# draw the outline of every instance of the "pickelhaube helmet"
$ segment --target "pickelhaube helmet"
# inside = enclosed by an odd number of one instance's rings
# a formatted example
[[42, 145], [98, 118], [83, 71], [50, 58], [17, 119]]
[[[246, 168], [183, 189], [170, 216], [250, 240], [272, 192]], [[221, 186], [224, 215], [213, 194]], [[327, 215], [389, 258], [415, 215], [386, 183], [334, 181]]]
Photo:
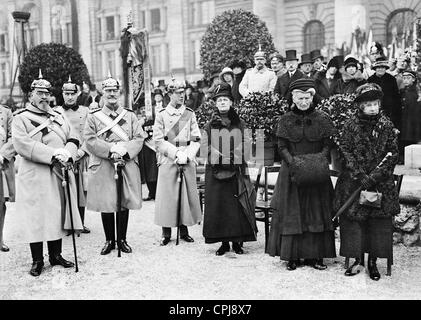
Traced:
[[78, 88], [76, 84], [72, 82], [70, 74], [67, 82], [63, 84], [62, 89], [63, 92], [69, 92], [76, 93], [78, 92]]
[[107, 79], [105, 79], [102, 83], [102, 90], [109, 89], [113, 89], [118, 90], [120, 89], [120, 85], [118, 81], [116, 79], [112, 78], [111, 74], [109, 72]]
[[184, 91], [186, 86], [185, 81], [177, 81], [172, 75], [172, 80], [168, 85], [167, 87], [167, 91], [172, 93], [173, 92], [179, 92]]
[[263, 50], [262, 52], [260, 41], [259, 43], [259, 47], [258, 51], [254, 54], [254, 58], [256, 58], [261, 57], [266, 58], [266, 54]]
[[44, 79], [40, 68], [39, 70], [39, 74], [38, 79], [35, 79], [31, 84], [31, 91], [36, 89], [45, 91], [50, 92], [51, 88], [52, 87], [50, 82]]

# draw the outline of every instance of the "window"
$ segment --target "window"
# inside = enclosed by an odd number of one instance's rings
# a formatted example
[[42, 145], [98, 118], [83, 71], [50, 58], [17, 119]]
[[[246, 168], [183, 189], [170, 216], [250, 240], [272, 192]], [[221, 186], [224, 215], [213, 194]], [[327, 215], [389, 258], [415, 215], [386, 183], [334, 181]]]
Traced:
[[115, 52], [113, 51], [106, 51], [106, 62], [107, 70], [105, 70], [108, 76], [108, 70], [114, 78], [115, 76], [116, 78], [116, 71], [115, 67], [116, 65]]
[[140, 20], [139, 25], [140, 29], [146, 28], [145, 19], [145, 12], [146, 11], [142, 10], [139, 15], [140, 16]]
[[98, 41], [101, 42], [102, 40], [102, 22], [101, 18], [99, 18], [97, 19], [98, 33]]
[[160, 9], [153, 9], [150, 11], [151, 17], [151, 32], [157, 32], [161, 31], [161, 22]]
[[311, 21], [306, 24], [304, 28], [304, 52], [309, 52], [313, 50], [320, 49], [325, 46], [325, 35], [324, 26], [321, 21], [314, 20], [316, 21]]
[[72, 24], [70, 23], [66, 23], [66, 38], [65, 43], [70, 44], [72, 43]]
[[155, 74], [159, 74], [162, 72], [161, 57], [161, 46], [159, 45], [154, 45], [156, 46], [151, 46], [151, 60], [153, 72], [157, 73]]
[[30, 15], [29, 23], [25, 24], [25, 39], [27, 48], [30, 49], [40, 43], [40, 37], [39, 39], [41, 19], [40, 18], [40, 8], [33, 3], [29, 4], [25, 5], [21, 11], [25, 11], [30, 12], [31, 16]]
[[0, 52], [6, 52], [7, 50], [7, 45], [6, 34], [0, 34]]
[[190, 2], [190, 24], [194, 26], [206, 24], [209, 24], [214, 16], [214, 5], [213, 1], [196, 1], [196, 0]]
[[7, 85], [7, 68], [6, 63], [1, 63], [0, 66], [0, 81], [1, 87], [6, 87]]
[[199, 70], [200, 68], [200, 40], [193, 40], [191, 44], [192, 48], [192, 71]]
[[114, 16], [110, 16], [105, 18], [106, 20], [106, 40], [114, 40], [115, 38], [115, 21]]
[[416, 13], [409, 9], [401, 9], [393, 12], [390, 16], [387, 23], [387, 45], [396, 44], [397, 48], [406, 48], [413, 44], [414, 21], [416, 18]]

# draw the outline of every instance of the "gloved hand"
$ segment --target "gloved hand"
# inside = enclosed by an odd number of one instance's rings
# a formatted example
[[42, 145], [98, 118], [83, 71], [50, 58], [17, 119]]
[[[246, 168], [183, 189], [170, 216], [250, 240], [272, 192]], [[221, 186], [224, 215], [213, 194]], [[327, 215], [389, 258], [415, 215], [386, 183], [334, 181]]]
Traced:
[[77, 151], [77, 155], [75, 160], [77, 161], [81, 159], [85, 154], [85, 151], [81, 150], [83, 149], [78, 149]]
[[0, 155], [0, 164], [3, 165], [4, 161], [4, 157]]
[[67, 149], [63, 148], [57, 148], [52, 156], [61, 162], [65, 163], [68, 162], [71, 157], [71, 154]]
[[112, 146], [110, 150], [111, 153], [115, 153], [119, 155], [121, 157], [122, 157], [127, 153], [127, 149], [123, 146], [118, 144], [116, 144]]
[[177, 151], [176, 156], [175, 162], [178, 164], [183, 165], [188, 163], [188, 158], [186, 154], [187, 153], [185, 153], [181, 151]]
[[376, 181], [371, 177], [366, 174], [362, 174], [360, 178], [360, 181], [361, 185], [364, 189], [368, 189], [372, 187], [376, 184]]

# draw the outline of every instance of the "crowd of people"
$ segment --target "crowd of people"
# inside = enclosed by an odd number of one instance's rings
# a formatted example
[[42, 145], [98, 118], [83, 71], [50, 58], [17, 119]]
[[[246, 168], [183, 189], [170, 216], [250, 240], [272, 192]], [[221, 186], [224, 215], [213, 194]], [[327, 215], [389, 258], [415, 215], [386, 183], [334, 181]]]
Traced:
[[[364, 254], [368, 253], [368, 269], [371, 280], [380, 280], [380, 274], [376, 264], [377, 258], [393, 258], [392, 233], [392, 217], [399, 213], [399, 198], [393, 179], [393, 170], [399, 159], [399, 140], [405, 144], [420, 142], [420, 110], [417, 85], [417, 72], [410, 70], [406, 56], [399, 59], [395, 70], [385, 58], [379, 45], [372, 47], [373, 65], [366, 69], [356, 58], [335, 56], [326, 65], [319, 49], [297, 58], [295, 50], [287, 50], [284, 58], [278, 52], [268, 56], [259, 48], [254, 57], [255, 66], [247, 69], [244, 62], [237, 61], [211, 76], [211, 82], [199, 81], [196, 87], [174, 79], [168, 84], [160, 80], [153, 92], [152, 114], [147, 114], [145, 107], [135, 111], [125, 108], [120, 102], [121, 87], [116, 79], [109, 77], [101, 83], [102, 96], [96, 94], [96, 88], [83, 85], [82, 89], [70, 79], [62, 87], [63, 106], [51, 106], [51, 84], [40, 75], [31, 85], [30, 104], [13, 114], [2, 106], [2, 145], [0, 149], [0, 163], [5, 174], [12, 169], [15, 155], [21, 156], [16, 186], [16, 212], [21, 223], [23, 239], [30, 244], [32, 259], [31, 275], [39, 276], [43, 269], [43, 242], [47, 241], [50, 264], [68, 268], [75, 265], [61, 256], [62, 238], [69, 234], [90, 232], [84, 225], [84, 208], [101, 214], [106, 243], [99, 254], [106, 255], [117, 248], [121, 252], [129, 254], [133, 251], [127, 240], [129, 212], [141, 209], [143, 201], [155, 200], [155, 224], [162, 227], [161, 247], [171, 243], [171, 228], [177, 228], [177, 241], [194, 242], [187, 229], [204, 219], [203, 234], [206, 243], [221, 243], [215, 254], [221, 257], [232, 248], [236, 254], [244, 254], [244, 242], [257, 240], [255, 212], [256, 194], [248, 169], [250, 141], [244, 133], [246, 125], [233, 106], [252, 92], [274, 92], [289, 101], [290, 111], [281, 117], [275, 130], [281, 165], [271, 202], [273, 213], [266, 253], [286, 261], [287, 269], [292, 271], [302, 264], [321, 270], [327, 269], [324, 259], [336, 257], [334, 229], [340, 225], [340, 255], [356, 260], [345, 272], [348, 277], [359, 273], [364, 263]], [[330, 176], [329, 165], [334, 127], [328, 115], [316, 108], [319, 102], [333, 94], [354, 93], [358, 112], [345, 123], [339, 144], [343, 159], [343, 168], [334, 189]], [[202, 213], [196, 179], [197, 153], [203, 144], [207, 147], [205, 177], [205, 205]], [[216, 108], [205, 127], [199, 128], [194, 111], [207, 99], [213, 99]], [[0, 231], [0, 251], [9, 251], [2, 238], [6, 200], [14, 201], [14, 183], [3, 185], [2, 205]], [[333, 216], [346, 202], [349, 206], [338, 220]], [[141, 183], [147, 183], [149, 194], [142, 199]], [[378, 201], [364, 201], [364, 197], [380, 195]], [[351, 197], [360, 188], [359, 197]]]

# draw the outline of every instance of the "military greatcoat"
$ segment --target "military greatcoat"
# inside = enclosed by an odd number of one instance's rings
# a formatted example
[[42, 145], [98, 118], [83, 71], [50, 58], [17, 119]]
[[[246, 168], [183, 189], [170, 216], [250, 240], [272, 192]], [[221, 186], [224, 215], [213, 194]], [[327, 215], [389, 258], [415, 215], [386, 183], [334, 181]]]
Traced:
[[[68, 120], [59, 112], [51, 109], [48, 113], [44, 112], [32, 105], [28, 105], [25, 109], [15, 115], [12, 125], [12, 140], [16, 151], [22, 158], [17, 176], [16, 211], [22, 230], [23, 240], [28, 243], [57, 240], [66, 235], [65, 230], [71, 230], [71, 223], [67, 197], [62, 186], [61, 172], [51, 165], [54, 153], [59, 148], [66, 148], [75, 159], [78, 146], [77, 134], [75, 134]], [[73, 173], [69, 170], [71, 200], [74, 226], [75, 230], [82, 230], [82, 223], [77, 208], [75, 179]], [[48, 126], [33, 135], [33, 130], [48, 120]]]
[[0, 105], [0, 154], [5, 160], [3, 164], [3, 172], [6, 182], [7, 183], [3, 183], [4, 192], [4, 196], [8, 197], [10, 202], [14, 202], [15, 198], [15, 180], [14, 157], [16, 152], [13, 146], [11, 135], [12, 135], [11, 127], [12, 123], [13, 117], [12, 111], [6, 107]]
[[178, 166], [175, 162], [177, 150], [184, 151], [192, 161], [184, 166], [184, 177], [182, 181], [181, 210], [180, 224], [188, 226], [194, 225], [201, 220], [201, 212], [196, 182], [196, 170], [195, 157], [200, 147], [199, 140], [201, 136], [194, 111], [182, 105], [178, 110], [170, 103], [166, 108], [157, 113], [153, 131], [153, 137], [157, 148], [158, 176], [155, 209], [155, 224], [164, 227], [177, 227], [177, 209], [180, 183], [177, 181], [178, 173]]
[[[114, 179], [115, 171], [114, 166], [110, 158], [110, 149], [115, 144], [121, 144], [128, 150], [128, 157], [122, 171], [123, 177], [122, 208], [130, 210], [137, 210], [141, 208], [141, 183], [138, 159], [138, 154], [142, 148], [145, 134], [134, 112], [120, 106], [115, 112], [105, 106], [100, 109], [91, 110], [88, 116], [84, 130], [86, 147], [90, 153], [88, 177], [89, 181], [87, 196], [87, 209], [99, 212], [117, 212], [117, 191], [116, 180]], [[117, 134], [111, 129], [101, 133], [106, 126], [100, 117], [106, 116], [111, 119], [117, 119], [122, 112], [125, 112], [124, 116], [112, 129], [122, 129], [126, 136], [124, 139]]]
[[62, 112], [69, 121], [78, 137], [78, 139], [80, 142], [80, 147], [86, 154], [81, 158], [77, 157], [75, 163], [75, 173], [77, 173], [79, 177], [78, 182], [78, 204], [81, 208], [86, 206], [86, 195], [88, 180], [87, 182], [88, 173], [87, 175], [89, 157], [87, 149], [84, 142], [84, 136], [83, 132], [89, 110], [86, 106], [77, 106], [70, 108], [66, 110], [64, 107], [60, 106], [56, 108], [58, 111]]

